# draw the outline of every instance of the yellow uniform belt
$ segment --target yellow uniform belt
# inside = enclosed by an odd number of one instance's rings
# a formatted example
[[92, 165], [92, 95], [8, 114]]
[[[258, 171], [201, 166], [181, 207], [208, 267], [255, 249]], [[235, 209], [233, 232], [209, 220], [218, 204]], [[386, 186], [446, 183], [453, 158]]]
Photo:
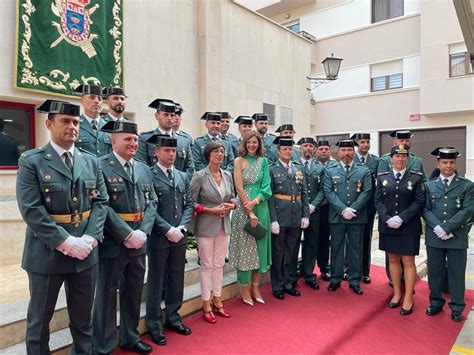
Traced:
[[71, 214], [63, 215], [51, 215], [51, 216], [57, 223], [64, 224], [74, 224], [78, 226], [80, 222], [87, 220], [90, 216], [91, 210], [90, 210], [80, 213]]
[[293, 202], [301, 200], [301, 196], [300, 194], [294, 195], [276, 194], [274, 194], [273, 197], [277, 199], [289, 201]]
[[139, 222], [143, 220], [144, 216], [144, 212], [140, 212], [142, 213], [117, 213], [117, 215], [125, 221], [128, 222]]

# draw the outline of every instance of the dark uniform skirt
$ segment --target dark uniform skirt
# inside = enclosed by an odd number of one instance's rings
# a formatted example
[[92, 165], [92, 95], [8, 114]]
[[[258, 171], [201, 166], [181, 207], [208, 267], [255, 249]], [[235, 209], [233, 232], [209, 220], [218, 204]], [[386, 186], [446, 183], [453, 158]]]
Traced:
[[420, 246], [420, 235], [406, 235], [408, 236], [380, 234], [379, 239], [379, 249], [389, 253], [403, 255], [418, 255]]

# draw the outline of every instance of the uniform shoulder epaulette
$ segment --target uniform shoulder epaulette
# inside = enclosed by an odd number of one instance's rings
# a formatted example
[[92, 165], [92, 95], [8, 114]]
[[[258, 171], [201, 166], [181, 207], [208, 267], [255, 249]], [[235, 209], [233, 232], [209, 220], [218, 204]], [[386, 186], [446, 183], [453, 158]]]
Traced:
[[422, 173], [418, 171], [411, 171], [409, 172], [417, 175], [422, 176], [423, 176], [423, 173]]
[[76, 147], [80, 152], [91, 156], [96, 158], [96, 156], [88, 151], [80, 147]]
[[390, 173], [387, 171], [385, 172], [381, 172], [377, 174], [377, 176], [386, 175]]
[[385, 158], [390, 156], [390, 153], [386, 153], [379, 158]]
[[301, 165], [301, 163], [299, 161], [293, 160], [291, 162], [296, 165]]
[[358, 162], [353, 162], [358, 166], [367, 166], [365, 164]]
[[459, 179], [463, 181], [467, 181], [472, 183], [472, 181], [471, 180], [460, 176], [456, 176], [455, 179]]
[[410, 152], [409, 154], [412, 156], [416, 157], [420, 157], [419, 156], [415, 154]]
[[136, 156], [132, 158], [135, 160], [133, 161], [136, 161], [140, 163], [142, 163], [148, 166], [147, 163], [142, 160], [142, 159], [136, 157]]
[[[276, 165], [276, 163], [274, 162], [270, 163], [269, 161], [269, 167], [272, 167]], [[267, 158], [267, 160], [268, 160], [268, 159]]]
[[44, 151], [44, 148], [42, 147], [38, 147], [33, 149], [23, 152], [20, 157], [21, 158], [27, 158], [33, 155], [40, 153]]
[[434, 178], [429, 178], [427, 182], [429, 182], [433, 181], [433, 182], [437, 180], [439, 177], [432, 177]]
[[102, 156], [97, 159], [101, 160], [99, 161], [108, 160], [108, 156], [106, 155], [104, 156]]
[[369, 153], [369, 156], [376, 159], [380, 159], [379, 156]]
[[338, 165], [336, 164], [330, 164], [332, 165], [328, 165], [324, 168], [327, 170], [328, 169], [333, 169], [338, 167]]
[[149, 130], [151, 131], [146, 131], [142, 132], [139, 134], [140, 136], [145, 135], [152, 134], [156, 131], [154, 130]]

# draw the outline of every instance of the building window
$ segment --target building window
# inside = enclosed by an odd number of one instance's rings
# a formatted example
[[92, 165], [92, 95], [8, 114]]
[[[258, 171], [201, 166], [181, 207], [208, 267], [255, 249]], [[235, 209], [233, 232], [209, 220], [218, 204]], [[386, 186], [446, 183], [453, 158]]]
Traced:
[[394, 74], [385, 76], [377, 77], [371, 79], [371, 90], [372, 92], [385, 90], [391, 89], [402, 88], [403, 86], [403, 74], [401, 73], [397, 73], [399, 74]]
[[300, 23], [298, 22], [287, 26], [286, 27], [286, 28], [296, 33], [299, 33], [300, 31]]
[[470, 56], [468, 52], [464, 52], [460, 53], [450, 54], [450, 77], [454, 77], [468, 75], [474, 73], [472, 64], [470, 60]]
[[396, 60], [394, 61], [384, 62], [371, 65], [371, 90], [372, 92], [392, 89], [401, 88], [403, 87], [403, 60]]
[[283, 107], [282, 105], [281, 110], [281, 114], [280, 125], [287, 124], [292, 124], [292, 109], [287, 107]]
[[382, 21], [401, 16], [403, 16], [404, 12], [404, 0], [372, 0], [372, 23], [374, 23]]
[[268, 124], [270, 126], [275, 126], [275, 105], [267, 103], [263, 103], [263, 113], [267, 114], [269, 119]]
[[26, 150], [30, 149], [35, 146], [34, 137], [34, 120], [35, 116], [34, 105], [30, 105], [4, 101], [0, 101], [0, 169], [8, 169], [17, 168], [19, 155]]

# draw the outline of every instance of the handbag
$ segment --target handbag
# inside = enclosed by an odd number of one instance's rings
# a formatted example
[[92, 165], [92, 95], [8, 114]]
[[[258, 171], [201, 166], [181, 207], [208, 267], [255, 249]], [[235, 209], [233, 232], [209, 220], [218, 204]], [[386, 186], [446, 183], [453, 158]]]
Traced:
[[250, 234], [251, 235], [256, 239], [262, 239], [266, 234], [268, 229], [259, 222], [255, 228], [252, 227], [250, 223], [250, 218], [244, 226], [243, 230]]

